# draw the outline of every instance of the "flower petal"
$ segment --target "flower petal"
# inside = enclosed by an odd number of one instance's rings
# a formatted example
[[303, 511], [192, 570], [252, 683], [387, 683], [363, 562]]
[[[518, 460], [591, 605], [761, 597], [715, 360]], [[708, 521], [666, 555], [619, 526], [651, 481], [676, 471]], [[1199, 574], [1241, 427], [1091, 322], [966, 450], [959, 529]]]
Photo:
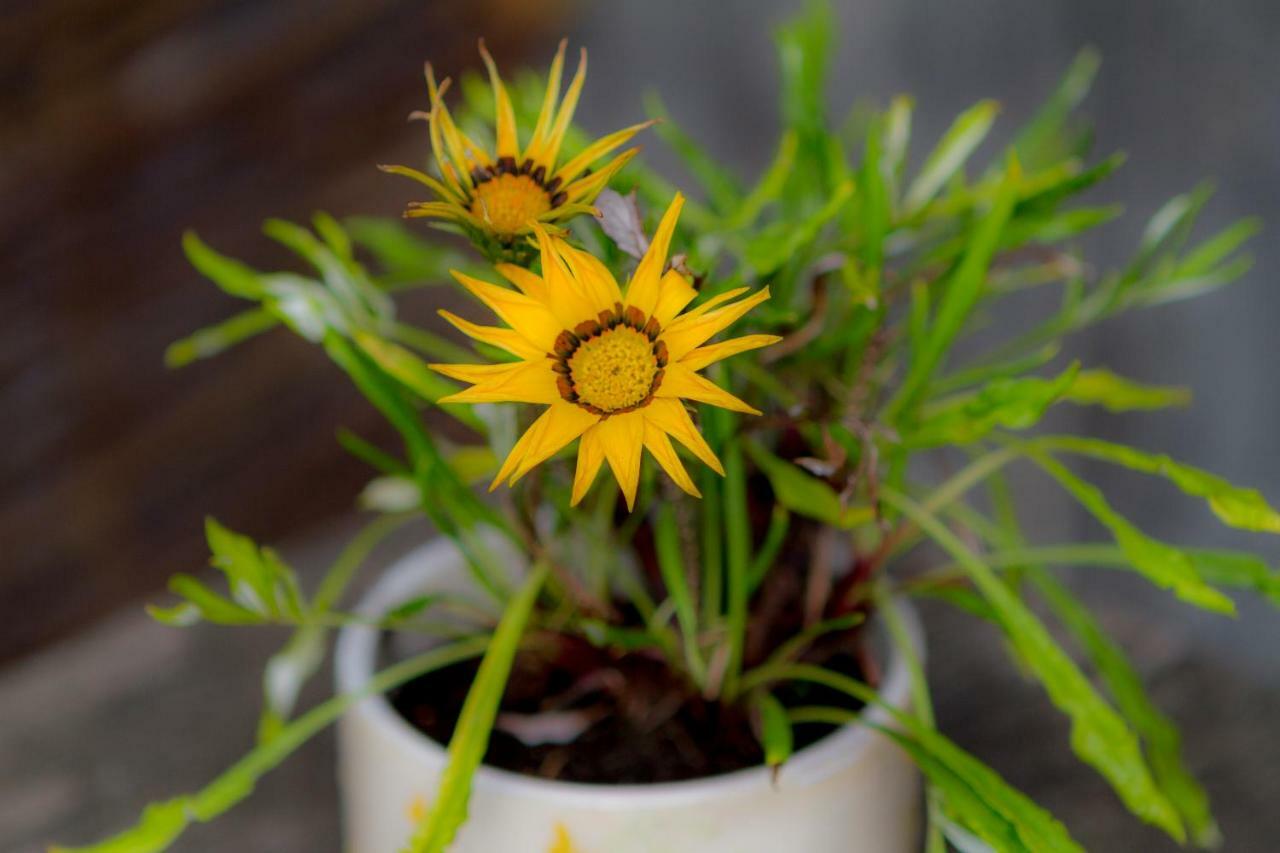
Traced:
[[571, 505], [575, 506], [580, 502], [592, 485], [604, 460], [604, 447], [600, 439], [598, 426], [594, 426], [583, 432], [579, 445], [575, 475], [572, 490]]
[[639, 148], [632, 148], [623, 152], [605, 165], [591, 174], [580, 178], [570, 183], [564, 190], [567, 202], [563, 207], [568, 207], [568, 203], [592, 203], [618, 171], [622, 168], [639, 152]]
[[703, 462], [719, 474], [724, 476], [724, 468], [693, 422], [683, 404], [677, 399], [654, 399], [649, 405], [640, 410], [647, 422], [652, 424], [677, 440]]
[[538, 223], [533, 226], [539, 244], [543, 277], [546, 287], [546, 303], [559, 322], [561, 329], [571, 329], [583, 321], [595, 319], [600, 312], [614, 307], [612, 302], [602, 300], [599, 295], [574, 276], [562, 254], [563, 241], [552, 237], [548, 231]]
[[561, 241], [556, 242], [561, 255], [567, 263], [572, 274], [600, 307], [596, 310], [606, 310], [622, 302], [622, 295], [618, 283], [607, 267], [593, 255]]
[[498, 263], [495, 268], [505, 279], [514, 285], [527, 295], [541, 302], [546, 303], [546, 287], [542, 278], [535, 273], [522, 267], [508, 263]]
[[718, 361], [736, 354], [754, 349], [771, 345], [783, 339], [778, 335], [755, 334], [734, 338], [710, 345], [699, 347], [689, 352], [678, 361], [691, 370], [700, 370]]
[[680, 362], [668, 364], [661, 383], [655, 395], [659, 398], [681, 398], [694, 400], [738, 412], [757, 415], [761, 413], [738, 398], [704, 377], [694, 372]]
[[701, 497], [701, 493], [694, 484], [683, 464], [676, 453], [666, 433], [652, 421], [645, 419], [644, 444], [663, 469], [682, 490], [695, 497]]
[[550, 167], [554, 165], [566, 132], [571, 121], [584, 83], [587, 67], [587, 52], [584, 47], [580, 52], [580, 61], [576, 72], [560, 104], [556, 120], [545, 141], [539, 147], [537, 151], [527, 151], [526, 155]]
[[479, 43], [479, 51], [487, 68], [491, 87], [494, 92], [496, 124], [496, 150], [499, 157], [510, 156], [519, 161], [519, 152], [517, 140], [515, 115], [512, 103], [499, 74], [495, 63], [482, 38]]
[[546, 353], [531, 345], [526, 339], [513, 329], [475, 324], [460, 317], [447, 310], [441, 309], [438, 314], [455, 327], [471, 338], [498, 347], [523, 359], [530, 360], [544, 357]]
[[673, 269], [664, 274], [660, 283], [658, 299], [652, 315], [662, 327], [666, 326], [697, 296], [697, 291], [684, 275]]
[[577, 155], [567, 162], [555, 173], [554, 178], [558, 178], [565, 183], [572, 181], [594, 162], [628, 141], [640, 131], [654, 124], [653, 119], [619, 130], [600, 138], [586, 147]]
[[660, 284], [673, 232], [685, 199], [680, 193], [676, 193], [661, 221], [647, 250], [640, 261], [627, 289], [626, 298], [627, 305], [637, 307], [647, 316], [653, 314], [658, 302]]
[[633, 509], [640, 473], [641, 452], [644, 438], [644, 416], [638, 411], [610, 416], [602, 421], [596, 431], [603, 448], [604, 454], [621, 488], [629, 510]]
[[661, 338], [666, 343], [670, 359], [677, 361], [716, 334], [726, 328], [753, 308], [770, 297], [769, 289], [765, 287], [748, 297], [714, 310], [689, 313], [676, 319], [664, 329]]
[[542, 352], [548, 353], [553, 350], [555, 340], [564, 327], [545, 304], [527, 295], [480, 280], [456, 270], [450, 270], [455, 278], [470, 292], [483, 302], [500, 318]]
[[469, 403], [514, 402], [545, 404], [563, 400], [556, 385], [555, 376], [545, 359], [534, 361], [523, 361], [514, 363], [473, 365], [463, 364], [429, 364], [430, 368], [441, 374], [460, 381], [473, 383], [471, 387], [440, 399], [440, 403]]
[[[526, 156], [538, 160], [538, 152], [542, 149], [554, 115], [556, 102], [559, 94], [565, 52], [567, 45], [567, 39], [561, 39], [548, 75], [548, 80], [543, 102], [526, 151]], [[553, 164], [542, 163], [548, 167]]]
[[490, 487], [490, 492], [505, 480], [512, 485], [536, 466], [546, 460], [598, 422], [599, 417], [574, 404], [558, 399], [534, 422], [512, 449]]

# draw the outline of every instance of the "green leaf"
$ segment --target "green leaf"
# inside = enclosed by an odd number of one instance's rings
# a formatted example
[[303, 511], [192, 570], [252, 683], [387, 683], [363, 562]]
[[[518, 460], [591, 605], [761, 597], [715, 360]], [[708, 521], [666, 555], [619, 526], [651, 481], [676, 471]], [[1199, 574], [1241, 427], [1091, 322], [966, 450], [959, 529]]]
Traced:
[[959, 333], [981, 294], [988, 269], [1012, 210], [1021, 173], [1015, 161], [1011, 160], [996, 198], [990, 210], [977, 224], [962, 260], [944, 283], [945, 288], [925, 347], [912, 362], [903, 384], [889, 405], [885, 416], [891, 421], [913, 406]]
[[1026, 429], [1038, 423], [1047, 409], [1064, 396], [1077, 378], [1078, 364], [1074, 364], [1053, 380], [1035, 377], [1021, 378], [1003, 378], [991, 380], [974, 395], [967, 395], [954, 402], [944, 402], [925, 416], [919, 428], [906, 436], [903, 441], [910, 447], [930, 447], [968, 444], [980, 439], [999, 426], [1009, 429]]
[[265, 309], [257, 308], [239, 313], [226, 320], [202, 329], [169, 345], [164, 352], [165, 366], [172, 368], [183, 367], [195, 361], [217, 355], [229, 348], [276, 326], [279, 322], [278, 318]]
[[792, 463], [779, 458], [754, 441], [746, 441], [743, 448], [769, 481], [779, 504], [794, 513], [835, 526], [847, 529], [858, 526], [871, 518], [871, 510], [867, 506], [844, 507], [837, 493], [828, 484]]
[[1108, 780], [1133, 814], [1157, 826], [1181, 842], [1186, 834], [1179, 815], [1156, 785], [1145, 762], [1138, 739], [1125, 722], [1104, 699], [1016, 594], [945, 525], [910, 499], [890, 488], [882, 488], [881, 498], [907, 516], [965, 569], [974, 583], [995, 610], [1007, 636], [1022, 661], [1041, 682], [1053, 703], [1072, 720], [1071, 746], [1080, 758], [1098, 770]]
[[1055, 613], [1079, 641], [1105, 682], [1120, 711], [1142, 738], [1155, 780], [1185, 821], [1195, 843], [1203, 847], [1216, 847], [1220, 835], [1211, 813], [1207, 794], [1185, 766], [1181, 751], [1180, 737], [1174, 724], [1156, 708], [1147, 695], [1140, 678], [1117, 645], [1106, 635], [1087, 610], [1054, 578], [1042, 569], [1035, 569], [1028, 575]]
[[1204, 582], [1188, 555], [1172, 546], [1148, 537], [1112, 509], [1101, 490], [1077, 477], [1056, 460], [1031, 445], [1024, 445], [1022, 450], [1110, 531], [1132, 566], [1156, 585], [1170, 590], [1184, 601], [1210, 611], [1234, 614], [1235, 606], [1231, 599]]
[[920, 172], [908, 188], [902, 202], [906, 211], [914, 211], [929, 202], [960, 169], [987, 135], [999, 110], [999, 104], [990, 100], [984, 100], [962, 113], [954, 122], [928, 157]]
[[759, 727], [760, 741], [765, 753], [765, 762], [767, 766], [777, 768], [784, 764], [791, 756], [794, 746], [793, 730], [786, 709], [778, 699], [766, 691], [757, 691], [753, 696], [753, 703], [759, 718]]
[[1280, 574], [1255, 555], [1235, 552], [1193, 549], [1186, 552], [1202, 577], [1209, 582], [1225, 586], [1249, 589], [1267, 598], [1275, 607], [1280, 608]]
[[444, 853], [466, 818], [472, 779], [487, 749], [492, 729], [517, 650], [548, 572], [546, 565], [535, 568], [509, 603], [499, 622], [465, 701], [448, 748], [447, 765], [441, 776], [434, 804], [405, 849], [410, 853]]
[[781, 193], [793, 169], [798, 145], [798, 136], [793, 130], [784, 131], [780, 140], [778, 150], [772, 163], [756, 185], [724, 222], [723, 227], [727, 230], [735, 230], [748, 227], [754, 223], [765, 206], [777, 199]]
[[679, 533], [673, 508], [671, 502], [663, 501], [658, 508], [655, 520], [654, 535], [659, 568], [667, 591], [675, 605], [676, 615], [681, 631], [686, 659], [695, 682], [700, 684], [705, 677], [705, 670], [698, 644], [698, 625], [696, 605], [688, 581], [688, 570], [682, 557]]
[[877, 704], [893, 717], [894, 727], [872, 723], [862, 715], [843, 709], [812, 708], [796, 709], [788, 714], [793, 722], [826, 722], [837, 725], [855, 723], [871, 726], [906, 750], [932, 783], [940, 788], [952, 814], [1000, 851], [1027, 851], [1031, 853], [1075, 853], [1082, 850], [1062, 824], [1028, 798], [1007, 784], [998, 774], [935, 730], [923, 724], [913, 716], [884, 702], [871, 688], [853, 679], [813, 665], [793, 664], [770, 673], [770, 680], [798, 680], [811, 681], [845, 693], [866, 704]]
[[816, 239], [823, 226], [836, 216], [854, 192], [852, 182], [842, 183], [821, 208], [806, 218], [799, 221], [785, 220], [774, 223], [751, 238], [744, 251], [746, 261], [758, 274], [763, 275], [776, 270]]
[[[426, 363], [407, 349], [368, 332], [356, 331], [353, 336], [358, 346], [385, 372], [403, 384], [427, 402], [438, 405], [441, 398], [457, 392], [460, 387], [429, 368]], [[483, 435], [487, 433], [487, 427], [475, 414], [471, 406], [449, 405], [440, 409]]]
[[202, 274], [211, 280], [226, 293], [239, 298], [253, 300], [260, 299], [264, 293], [261, 274], [240, 262], [220, 254], [202, 242], [193, 231], [186, 231], [183, 237], [183, 249], [190, 263]]
[[1192, 398], [1189, 389], [1177, 386], [1159, 386], [1142, 384], [1117, 375], [1105, 369], [1082, 370], [1064, 396], [1065, 400], [1082, 405], [1099, 405], [1112, 412], [1159, 409], [1174, 406], [1187, 405]]
[[1154, 454], [1097, 439], [1073, 436], [1054, 436], [1037, 439], [1037, 444], [1052, 450], [1072, 453], [1102, 460], [1134, 470], [1165, 478], [1186, 494], [1205, 499], [1214, 513], [1228, 526], [1252, 531], [1280, 533], [1280, 515], [1257, 490], [1235, 486], [1223, 479], [1207, 472], [1175, 461], [1163, 454]]
[[371, 695], [382, 693], [429, 672], [472, 658], [483, 652], [489, 641], [486, 636], [454, 642], [386, 668], [359, 690], [331, 698], [282, 728], [270, 742], [260, 745], [198, 792], [148, 806], [136, 825], [109, 839], [83, 847], [52, 846], [49, 853], [158, 853], [169, 848], [192, 822], [209, 822], [227, 811], [251, 794], [258, 780], [281, 763], [313, 736], [341, 717], [351, 706]]
[[372, 254], [383, 273], [379, 280], [390, 285], [444, 283], [449, 280], [449, 267], [461, 265], [461, 259], [450, 249], [422, 239], [399, 219], [371, 217], [356, 217], [345, 220], [347, 230], [358, 245]]
[[1099, 52], [1090, 46], [1079, 52], [1053, 93], [1016, 137], [1014, 147], [1020, 159], [1033, 169], [1050, 163], [1069, 153], [1061, 150], [1062, 142], [1069, 118], [1090, 90], [1100, 64]]
[[260, 547], [248, 537], [231, 531], [210, 517], [206, 519], [206, 535], [211, 553], [211, 564], [225, 575], [233, 598], [242, 606], [263, 616], [298, 616], [302, 611], [296, 578], [292, 572], [271, 549]]

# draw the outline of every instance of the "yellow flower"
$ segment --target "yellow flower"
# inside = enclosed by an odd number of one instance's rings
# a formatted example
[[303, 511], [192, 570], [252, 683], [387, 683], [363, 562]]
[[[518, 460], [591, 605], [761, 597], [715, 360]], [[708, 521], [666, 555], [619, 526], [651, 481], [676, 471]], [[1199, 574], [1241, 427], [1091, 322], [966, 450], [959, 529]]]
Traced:
[[520, 359], [512, 363], [473, 365], [431, 365], [437, 372], [472, 385], [440, 402], [522, 402], [549, 406], [513, 447], [490, 489], [505, 481], [512, 483], [580, 436], [572, 503], [580, 501], [606, 459], [620, 484], [629, 508], [634, 504], [643, 446], [686, 493], [700, 495], [674, 450], [669, 437], [673, 437], [705, 463], [723, 475], [721, 464], [693, 423], [681, 399], [688, 399], [754, 415], [760, 413], [696, 372], [728, 356], [777, 342], [776, 335], [750, 335], [704, 346], [709, 339], [769, 297], [768, 288], [736, 301], [748, 288], [727, 291], [682, 314], [697, 292], [679, 271], [662, 272], [683, 199], [678, 193], [663, 217], [652, 242], [623, 293], [607, 268], [597, 259], [534, 226], [541, 253], [542, 276], [508, 263], [496, 267], [519, 291], [485, 282], [455, 271], [454, 276], [509, 327], [478, 326], [443, 310], [440, 314], [471, 338], [505, 349]]
[[425, 67], [432, 108], [424, 117], [429, 121], [431, 146], [441, 174], [441, 181], [405, 166], [382, 166], [383, 170], [413, 178], [430, 188], [439, 200], [412, 203], [405, 216], [447, 219], [483, 236], [509, 244], [519, 236], [530, 233], [535, 223], [559, 222], [585, 212], [592, 212], [591, 204], [613, 176], [639, 149], [633, 148], [623, 152], [593, 173], [591, 166], [653, 122], [637, 124], [605, 136], [557, 167], [561, 146], [578, 101], [586, 74], [586, 52], [583, 48], [577, 72], [557, 108], [566, 42], [562, 41], [550, 70], [548, 85], [537, 122], [523, 151], [518, 143], [514, 108], [493, 60], [481, 40], [480, 51], [486, 65], [495, 99], [496, 151], [493, 156], [457, 127], [442, 98], [450, 80], [437, 84], [431, 65]]

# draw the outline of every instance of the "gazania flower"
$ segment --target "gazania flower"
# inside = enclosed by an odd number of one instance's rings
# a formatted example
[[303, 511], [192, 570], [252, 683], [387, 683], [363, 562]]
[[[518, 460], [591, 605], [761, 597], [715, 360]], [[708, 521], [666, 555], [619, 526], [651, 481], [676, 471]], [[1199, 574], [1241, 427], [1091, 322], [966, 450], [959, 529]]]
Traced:
[[624, 292], [605, 266], [593, 256], [549, 235], [541, 226], [534, 226], [541, 254], [542, 276], [513, 265], [499, 264], [497, 270], [520, 290], [490, 284], [455, 271], [452, 275], [507, 324], [507, 328], [475, 325], [444, 310], [440, 314], [471, 338], [508, 350], [520, 360], [499, 364], [434, 364], [432, 369], [472, 386], [440, 401], [462, 403], [522, 402], [549, 406], [515, 444], [492, 484], [513, 483], [575, 439], [581, 438], [571, 501], [576, 504], [590, 487], [603, 461], [608, 462], [631, 508], [640, 476], [641, 448], [646, 448], [678, 486], [697, 497], [698, 491], [672, 446], [672, 437], [721, 475], [721, 464], [694, 424], [682, 401], [688, 399], [754, 415], [759, 412], [696, 372], [728, 356], [777, 342], [777, 336], [755, 334], [711, 344], [705, 342], [769, 297], [767, 287], [739, 300], [748, 288], [733, 289], [681, 314], [697, 292], [677, 270], [662, 271], [683, 198], [677, 194], [664, 216], [651, 243]]
[[505, 245], [530, 232], [535, 224], [559, 222], [591, 210], [590, 205], [612, 177], [638, 151], [634, 148], [622, 153], [594, 172], [592, 164], [622, 145], [651, 122], [641, 123], [612, 133], [587, 146], [580, 154], [557, 166], [562, 143], [577, 104], [586, 74], [586, 53], [583, 49], [577, 72], [557, 108], [565, 48], [563, 40], [551, 67], [546, 94], [532, 134], [523, 149], [519, 146], [514, 109], [493, 60], [481, 40], [480, 51], [488, 70], [495, 101], [496, 129], [496, 153], [490, 154], [458, 128], [441, 98], [450, 81], [437, 84], [430, 64], [425, 67], [432, 108], [425, 116], [429, 123], [431, 144], [442, 180], [403, 166], [381, 166], [386, 171], [411, 177], [429, 187], [439, 200], [412, 203], [404, 215], [451, 220], [483, 238], [494, 238]]

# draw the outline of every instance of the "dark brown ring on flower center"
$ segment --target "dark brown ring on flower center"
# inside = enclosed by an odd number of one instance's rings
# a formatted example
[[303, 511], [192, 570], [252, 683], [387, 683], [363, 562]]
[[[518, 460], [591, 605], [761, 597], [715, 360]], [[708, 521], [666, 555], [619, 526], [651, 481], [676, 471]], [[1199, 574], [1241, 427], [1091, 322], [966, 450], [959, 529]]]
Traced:
[[[472, 169], [470, 175], [475, 188], [486, 182], [505, 174], [514, 175], [522, 175], [528, 178], [546, 193], [552, 208], [561, 206], [567, 199], [567, 193], [557, 191], [562, 183], [560, 178], [548, 179], [546, 166], [542, 164], [535, 164], [531, 158], [527, 158], [517, 166], [514, 156], [500, 156], [492, 166], [475, 165]], [[474, 191], [469, 194], [468, 204], [474, 196]]]
[[[613, 310], [602, 310], [596, 319], [584, 321], [570, 330], [564, 330], [558, 335], [548, 356], [553, 360], [552, 370], [556, 373], [557, 388], [562, 398], [604, 418], [644, 407], [651, 402], [663, 379], [668, 359], [666, 343], [658, 339], [662, 329], [656, 318], [647, 316], [636, 307], [615, 303]], [[651, 350], [656, 369], [644, 398], [630, 405], [606, 411], [583, 400], [574, 384], [570, 362], [582, 346], [619, 327], [627, 327], [647, 337], [653, 346]]]

